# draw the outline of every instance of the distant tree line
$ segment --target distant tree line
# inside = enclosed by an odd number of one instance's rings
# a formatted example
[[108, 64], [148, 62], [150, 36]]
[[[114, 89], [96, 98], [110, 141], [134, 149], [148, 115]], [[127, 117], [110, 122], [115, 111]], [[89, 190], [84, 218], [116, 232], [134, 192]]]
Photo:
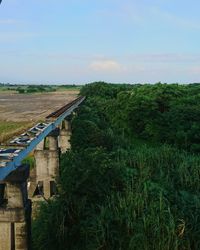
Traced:
[[29, 85], [27, 86], [21, 87], [21, 86], [16, 88], [16, 91], [21, 94], [26, 93], [33, 93], [48, 92], [52, 92], [56, 91], [56, 88], [52, 87], [52, 86], [36, 85]]
[[71, 84], [65, 85], [61, 84], [63, 85], [48, 84], [50, 85], [39, 84], [41, 85], [35, 84], [31, 84], [33, 85], [27, 84], [16, 84], [4, 83], [0, 83], [0, 90], [6, 90], [17, 91], [17, 92], [22, 94], [25, 93], [29, 93], [46, 92], [51, 92], [61, 89], [59, 90], [68, 89], [78, 89], [78, 90], [83, 86], [79, 85]]

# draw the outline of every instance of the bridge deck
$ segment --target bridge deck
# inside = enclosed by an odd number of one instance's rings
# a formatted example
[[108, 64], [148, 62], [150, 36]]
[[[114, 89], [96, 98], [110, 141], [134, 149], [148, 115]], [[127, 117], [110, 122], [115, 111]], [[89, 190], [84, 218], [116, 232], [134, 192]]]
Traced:
[[84, 101], [85, 97], [81, 96], [59, 109], [47, 116], [45, 122], [39, 123], [37, 124], [26, 132], [15, 138], [9, 142], [9, 148], [0, 148], [0, 181], [5, 179], [10, 173], [16, 169], [21, 166], [21, 162], [48, 134], [52, 131], [68, 116]]

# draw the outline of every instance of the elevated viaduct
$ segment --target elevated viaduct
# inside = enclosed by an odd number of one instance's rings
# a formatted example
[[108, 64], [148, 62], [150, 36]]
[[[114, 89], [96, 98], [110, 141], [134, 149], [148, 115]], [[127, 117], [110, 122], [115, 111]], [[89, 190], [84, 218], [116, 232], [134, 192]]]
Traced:
[[[9, 142], [9, 147], [0, 149], [0, 250], [23, 250], [30, 249], [31, 223], [31, 215], [32, 201], [36, 196], [48, 199], [56, 194], [56, 180], [59, 175], [59, 157], [60, 153], [65, 153], [70, 147], [69, 141], [71, 132], [70, 123], [70, 118], [83, 101], [84, 101], [85, 97], [80, 97], [46, 117], [46, 121], [35, 125], [26, 132]], [[34, 181], [29, 181], [30, 165], [21, 163], [28, 154], [34, 151], [35, 162], [36, 164]]]

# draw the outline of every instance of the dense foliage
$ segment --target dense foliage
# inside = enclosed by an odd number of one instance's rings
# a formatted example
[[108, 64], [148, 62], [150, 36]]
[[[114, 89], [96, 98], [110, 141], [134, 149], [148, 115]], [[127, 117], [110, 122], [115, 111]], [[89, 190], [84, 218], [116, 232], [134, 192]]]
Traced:
[[59, 189], [59, 195], [47, 204], [42, 204], [39, 216], [33, 224], [33, 243], [35, 249], [104, 250], [138, 250], [200, 250], [200, 241], [199, 237], [200, 229], [200, 156], [189, 151], [199, 152], [199, 119], [199, 85], [168, 85], [164, 84], [148, 85], [114, 85], [102, 83], [95, 83], [82, 88], [81, 94], [87, 95], [87, 99], [72, 121], [72, 134], [71, 141], [72, 149], [62, 156]]
[[107, 104], [107, 115], [109, 118], [112, 125], [119, 130], [129, 132], [130, 136], [134, 135], [134, 136], [156, 142], [172, 144], [180, 148], [195, 152], [200, 152], [200, 84], [181, 85], [175, 84], [163, 84], [159, 83], [154, 85], [123, 85], [119, 87], [114, 85], [101, 84], [97, 83], [93, 85], [88, 85], [82, 90], [84, 94], [91, 96], [95, 98], [100, 96], [106, 99], [110, 99], [111, 105]]

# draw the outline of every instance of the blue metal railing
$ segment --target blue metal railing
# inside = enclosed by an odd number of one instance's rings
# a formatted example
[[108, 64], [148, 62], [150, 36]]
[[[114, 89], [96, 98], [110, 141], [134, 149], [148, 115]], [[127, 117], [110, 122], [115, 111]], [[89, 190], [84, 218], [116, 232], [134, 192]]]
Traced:
[[[73, 105], [66, 109], [59, 117], [55, 118], [55, 120], [54, 121], [41, 124], [38, 124], [34, 127], [29, 130], [29, 132], [34, 131], [35, 131], [35, 135], [30, 139], [21, 139], [11, 141], [11, 142], [15, 142], [20, 144], [20, 142], [25, 144], [25, 148], [21, 149], [22, 150], [16, 149], [16, 151], [13, 149], [6, 149], [8, 150], [2, 149], [0, 152], [0, 181], [4, 180], [11, 172], [15, 170], [20, 166], [23, 159], [31, 152], [32, 152], [35, 147], [51, 132], [68, 116], [84, 101], [85, 97], [81, 97], [83, 98], [78, 98], [77, 101], [73, 101]], [[26, 138], [26, 133], [22, 134], [22, 138]], [[7, 155], [9, 157], [4, 157]]]

